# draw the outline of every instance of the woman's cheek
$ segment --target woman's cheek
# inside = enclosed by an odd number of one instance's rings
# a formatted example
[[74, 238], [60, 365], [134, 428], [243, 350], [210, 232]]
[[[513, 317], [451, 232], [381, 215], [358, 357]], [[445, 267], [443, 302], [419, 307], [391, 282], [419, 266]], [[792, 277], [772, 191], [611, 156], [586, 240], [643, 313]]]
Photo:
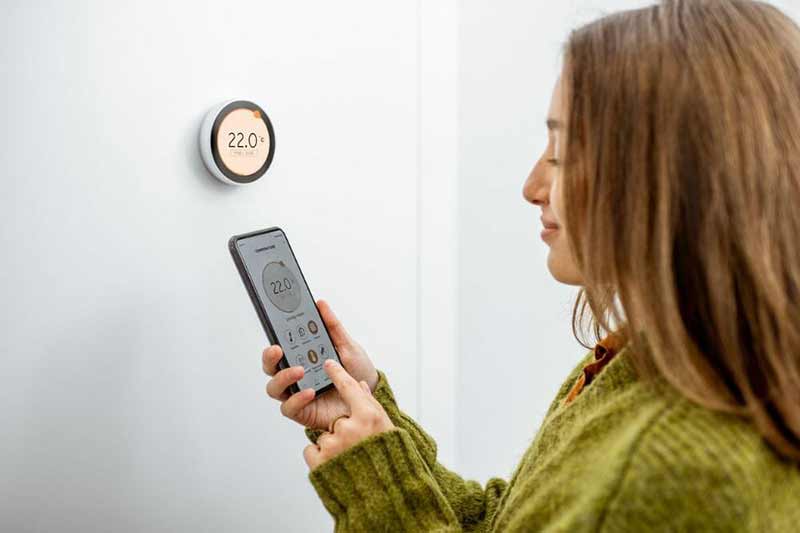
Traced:
[[550, 197], [551, 207], [554, 216], [558, 224], [561, 225], [561, 203], [559, 183], [559, 178], [557, 174], [552, 180], [551, 185]]

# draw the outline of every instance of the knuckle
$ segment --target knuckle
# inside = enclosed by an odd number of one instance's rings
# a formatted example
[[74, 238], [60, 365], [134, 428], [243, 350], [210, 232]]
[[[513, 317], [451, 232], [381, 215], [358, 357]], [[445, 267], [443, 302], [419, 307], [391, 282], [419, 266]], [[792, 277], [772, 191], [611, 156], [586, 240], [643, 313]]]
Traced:
[[267, 393], [270, 397], [274, 399], [278, 399], [280, 386], [278, 382], [273, 378], [268, 382], [267, 387]]
[[283, 369], [277, 373], [274, 377], [275, 381], [278, 383], [281, 388], [286, 388], [291, 382], [291, 369]]
[[368, 416], [369, 418], [369, 422], [372, 426], [376, 426], [377, 425], [381, 422], [382, 418], [381, 414], [378, 410], [373, 408], [374, 409], [371, 409]]
[[352, 430], [352, 422], [353, 424], [352, 418], [348, 417], [340, 420], [336, 425], [336, 432], [340, 435], [345, 435], [349, 434]]
[[365, 415], [365, 423], [370, 429], [374, 429], [382, 426], [383, 420], [383, 414], [378, 410], [372, 407]]

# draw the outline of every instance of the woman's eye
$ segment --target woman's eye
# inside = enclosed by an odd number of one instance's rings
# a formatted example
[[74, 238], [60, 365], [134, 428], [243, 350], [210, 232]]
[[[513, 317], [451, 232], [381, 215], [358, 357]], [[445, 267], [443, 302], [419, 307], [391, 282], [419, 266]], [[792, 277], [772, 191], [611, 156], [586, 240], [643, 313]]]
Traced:
[[555, 158], [548, 158], [547, 161], [550, 164], [554, 166], [557, 166], [559, 163], [559, 159]]

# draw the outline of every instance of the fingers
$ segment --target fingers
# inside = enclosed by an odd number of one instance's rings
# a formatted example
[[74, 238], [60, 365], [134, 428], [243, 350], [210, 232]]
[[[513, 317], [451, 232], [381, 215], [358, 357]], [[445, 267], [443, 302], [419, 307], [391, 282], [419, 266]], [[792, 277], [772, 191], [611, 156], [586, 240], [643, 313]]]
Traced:
[[317, 306], [321, 316], [335, 346], [344, 346], [353, 344], [353, 341], [341, 322], [334, 313], [327, 301], [321, 299], [317, 301]]
[[299, 413], [315, 398], [315, 392], [313, 388], [306, 388], [292, 395], [285, 401], [281, 405], [281, 413], [288, 418], [297, 421]]
[[329, 359], [324, 362], [323, 368], [326, 372], [333, 382], [340, 395], [350, 409], [351, 413], [360, 412], [363, 408], [365, 400], [363, 387], [337, 362], [333, 359]]
[[[303, 452], [305, 461], [311, 470], [327, 460], [347, 450], [371, 435], [395, 428], [388, 416], [377, 401], [371, 394], [369, 386], [366, 381], [356, 381], [338, 364], [333, 360], [326, 360], [323, 367], [333, 381], [342, 398], [348, 403], [351, 409], [351, 416], [346, 417], [333, 428], [318, 435], [315, 445], [306, 446]], [[340, 419], [335, 417], [334, 424]], [[355, 412], [358, 408], [362, 412]]]
[[298, 365], [279, 371], [267, 384], [266, 391], [269, 396], [277, 400], [283, 400], [289, 397], [289, 393], [286, 389], [292, 384], [300, 380], [304, 374], [304, 366]]
[[[316, 441], [316, 445], [312, 445], [308, 451], [304, 450], [304, 455], [306, 462], [312, 469], [328, 459], [332, 454], [335, 455], [342, 447], [339, 435], [325, 431], [318, 436]], [[345, 419], [338, 423], [340, 425], [346, 424], [349, 420]]]
[[329, 447], [336, 442], [337, 436], [331, 433], [326, 431], [321, 433], [318, 437], [316, 442], [317, 446], [321, 449], [325, 449]]
[[276, 374], [278, 363], [283, 354], [282, 348], [278, 345], [269, 345], [262, 353], [262, 368], [265, 374], [272, 376]]
[[317, 445], [311, 444], [304, 448], [303, 453], [305, 461], [309, 468], [313, 470], [314, 468], [322, 462], [321, 453], [322, 453], [320, 449]]
[[359, 382], [361, 387], [365, 392], [368, 397], [368, 401], [382, 410], [383, 408], [378, 401], [373, 395], [369, 385], [366, 381], [363, 380]]

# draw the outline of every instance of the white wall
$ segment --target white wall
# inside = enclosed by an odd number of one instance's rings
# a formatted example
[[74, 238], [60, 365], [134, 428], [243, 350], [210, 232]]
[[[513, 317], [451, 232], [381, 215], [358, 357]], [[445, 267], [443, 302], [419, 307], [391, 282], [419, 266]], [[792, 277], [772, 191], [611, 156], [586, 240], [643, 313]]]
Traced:
[[[300, 428], [281, 416], [276, 403], [265, 395], [260, 356], [266, 340], [226, 250], [229, 235], [277, 224], [285, 227], [316, 297], [325, 297], [389, 376], [405, 408], [414, 415], [417, 409], [417, 257], [418, 87], [417, 12], [415, 3], [241, 1], [237, 2], [149, 1], [137, 2], [3, 2], [0, 20], [0, 160], [4, 187], [0, 197], [0, 242], [3, 250], [0, 325], [3, 358], [0, 373], [0, 531], [324, 531], [332, 524], [309, 482], [301, 451], [307, 442]], [[234, 188], [217, 183], [202, 167], [196, 141], [201, 118], [211, 105], [236, 96], [252, 97], [266, 108], [276, 128], [276, 156], [267, 177], [250, 187]]]

